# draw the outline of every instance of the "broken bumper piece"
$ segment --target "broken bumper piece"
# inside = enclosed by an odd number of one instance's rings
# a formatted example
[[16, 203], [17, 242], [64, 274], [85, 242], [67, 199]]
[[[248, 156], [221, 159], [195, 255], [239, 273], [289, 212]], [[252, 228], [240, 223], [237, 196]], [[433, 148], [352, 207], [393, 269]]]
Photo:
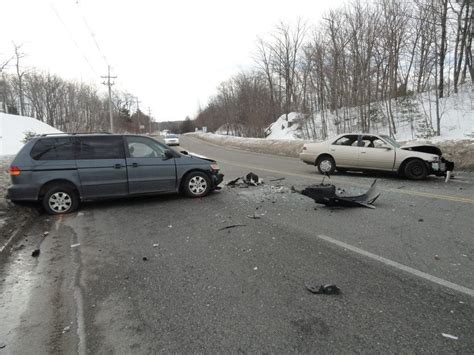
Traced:
[[313, 199], [317, 203], [332, 207], [340, 206], [343, 207], [365, 207], [374, 209], [373, 203], [380, 196], [380, 192], [377, 191], [377, 180], [374, 181], [367, 192], [361, 195], [349, 196], [344, 193], [336, 193], [336, 189], [335, 185], [329, 184], [312, 185], [300, 191], [295, 190], [295, 191]]

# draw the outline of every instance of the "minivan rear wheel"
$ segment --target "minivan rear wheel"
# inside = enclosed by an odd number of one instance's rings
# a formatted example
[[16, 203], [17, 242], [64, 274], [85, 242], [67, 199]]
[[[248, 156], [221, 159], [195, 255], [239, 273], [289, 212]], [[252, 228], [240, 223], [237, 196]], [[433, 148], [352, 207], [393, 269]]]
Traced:
[[202, 197], [208, 194], [211, 189], [211, 182], [209, 177], [205, 173], [196, 171], [197, 172], [192, 172], [186, 176], [183, 187], [184, 189], [184, 193], [189, 197]]
[[47, 213], [53, 215], [63, 214], [70, 213], [74, 211], [78, 208], [79, 204], [79, 198], [77, 193], [74, 189], [69, 186], [65, 185], [56, 185], [47, 190], [42, 200], [42, 204]]

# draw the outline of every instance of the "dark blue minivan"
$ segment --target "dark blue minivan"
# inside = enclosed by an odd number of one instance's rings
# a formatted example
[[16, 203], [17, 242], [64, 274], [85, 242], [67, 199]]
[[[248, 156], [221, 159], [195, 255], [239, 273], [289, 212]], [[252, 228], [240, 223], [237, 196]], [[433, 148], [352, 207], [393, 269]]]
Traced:
[[62, 214], [72, 212], [78, 208], [80, 201], [141, 195], [181, 192], [191, 197], [201, 197], [206, 195], [220, 184], [223, 178], [215, 161], [205, 158], [179, 153], [152, 138], [138, 135], [90, 134], [64, 134], [60, 135], [45, 135], [36, 137], [27, 142], [14, 159], [9, 170], [12, 182], [8, 190], [8, 198], [13, 201], [40, 201], [47, 212], [51, 214]]

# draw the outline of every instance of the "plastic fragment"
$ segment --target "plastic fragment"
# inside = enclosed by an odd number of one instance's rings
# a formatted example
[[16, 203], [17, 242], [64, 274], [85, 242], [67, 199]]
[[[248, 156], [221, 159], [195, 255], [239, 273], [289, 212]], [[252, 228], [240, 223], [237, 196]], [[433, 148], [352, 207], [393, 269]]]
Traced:
[[456, 340], [460, 339], [456, 336], [449, 334], [445, 333], [441, 333], [443, 337], [455, 340]]

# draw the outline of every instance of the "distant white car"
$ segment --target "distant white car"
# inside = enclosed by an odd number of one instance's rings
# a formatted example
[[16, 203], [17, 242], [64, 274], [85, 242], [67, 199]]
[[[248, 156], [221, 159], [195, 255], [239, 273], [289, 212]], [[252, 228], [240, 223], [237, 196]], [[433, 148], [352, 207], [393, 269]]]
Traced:
[[169, 134], [165, 136], [164, 141], [166, 145], [170, 146], [175, 145], [179, 145], [179, 137], [177, 135], [171, 134]]
[[439, 176], [453, 170], [455, 164], [443, 158], [441, 150], [437, 147], [429, 144], [412, 144], [402, 146], [393, 139], [385, 135], [361, 134], [342, 134], [323, 142], [304, 144], [300, 157], [307, 164], [316, 165], [320, 173], [327, 173], [331, 174], [336, 170], [343, 172], [347, 170], [373, 170], [393, 172], [411, 179], [417, 180], [426, 178], [427, 175], [433, 174]]

